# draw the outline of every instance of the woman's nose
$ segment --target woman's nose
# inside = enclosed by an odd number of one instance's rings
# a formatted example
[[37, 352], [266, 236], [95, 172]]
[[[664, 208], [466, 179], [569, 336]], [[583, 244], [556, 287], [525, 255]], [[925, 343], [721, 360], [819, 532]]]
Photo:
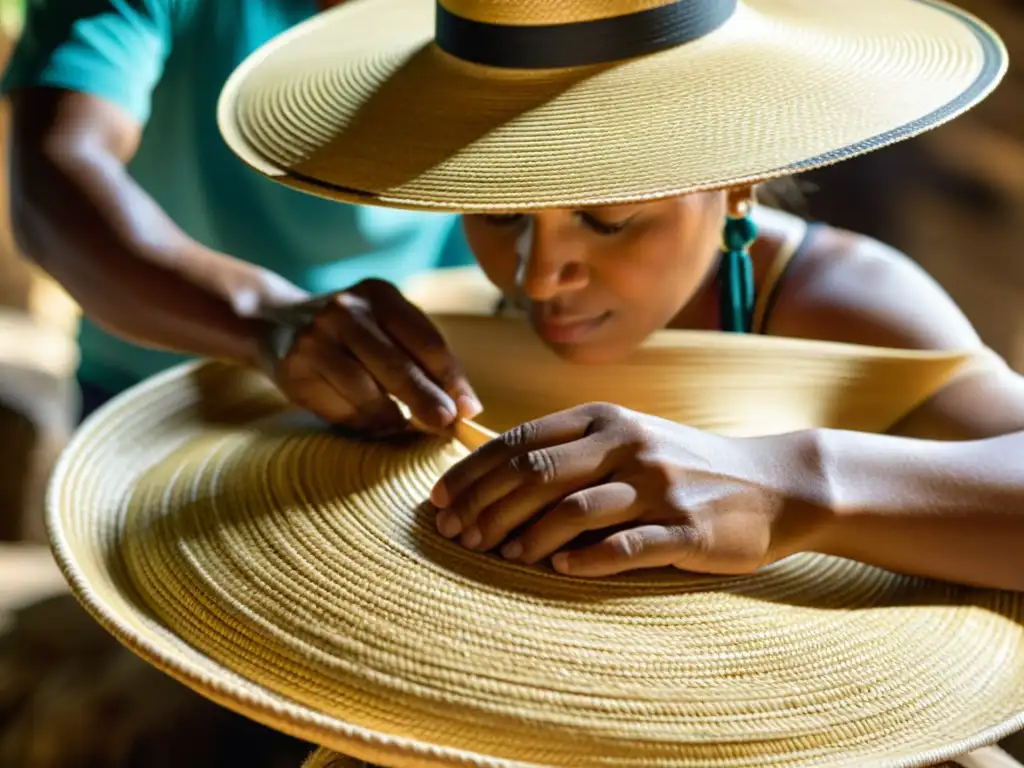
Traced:
[[589, 271], [576, 246], [536, 223], [535, 219], [530, 217], [517, 241], [516, 248], [518, 261], [517, 286], [522, 294], [536, 302], [548, 301], [561, 294], [580, 290], [589, 283]]

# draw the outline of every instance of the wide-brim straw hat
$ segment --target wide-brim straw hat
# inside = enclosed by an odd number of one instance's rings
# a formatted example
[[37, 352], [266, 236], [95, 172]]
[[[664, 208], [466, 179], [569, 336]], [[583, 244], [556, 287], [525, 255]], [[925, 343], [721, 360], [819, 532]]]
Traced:
[[229, 79], [219, 105], [219, 125], [230, 148], [254, 169], [284, 184], [327, 198], [400, 207], [464, 211], [537, 209], [635, 201], [758, 182], [823, 166], [917, 135], [971, 108], [994, 88], [1006, 70], [1007, 56], [997, 36], [978, 19], [936, 0], [442, 0], [350, 0], [291, 29], [254, 53]]
[[[422, 437], [367, 444], [336, 435], [289, 409], [261, 375], [213, 363], [185, 365], [144, 382], [105, 405], [77, 433], [55, 471], [48, 501], [48, 527], [58, 561], [77, 596], [99, 621], [136, 653], [217, 703], [326, 748], [385, 766], [924, 766], [970, 751], [1024, 725], [1024, 595], [935, 583], [824, 555], [798, 555], [746, 577], [700, 577], [669, 569], [588, 582], [467, 550], [437, 534], [427, 498], [433, 482], [467, 450], [457, 443]], [[437, 316], [487, 408], [480, 421], [496, 429], [575, 403], [607, 399], [727, 435], [767, 434], [819, 426], [882, 432], [973, 362], [964, 356], [710, 333], [660, 331], [626, 363], [580, 369], [553, 356], [524, 325], [510, 319]]]

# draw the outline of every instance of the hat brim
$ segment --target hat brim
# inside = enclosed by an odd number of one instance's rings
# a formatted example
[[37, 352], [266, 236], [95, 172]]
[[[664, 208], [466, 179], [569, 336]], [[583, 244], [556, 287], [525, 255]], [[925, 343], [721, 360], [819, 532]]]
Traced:
[[[745, 578], [704, 578], [656, 571], [590, 583], [465, 550], [437, 535], [425, 500], [434, 478], [463, 452], [438, 441], [362, 445], [314, 430], [258, 422], [285, 405], [264, 378], [220, 365], [188, 365], [153, 378], [104, 405], [77, 433], [55, 471], [48, 501], [48, 526], [58, 561], [78, 597], [107, 628], [138, 654], [213, 700], [272, 727], [349, 755], [391, 766], [673, 765], [734, 767], [840, 765], [923, 766], [978, 748], [1024, 725], [1024, 596], [931, 583], [836, 559], [802, 555]], [[604, 385], [606, 399], [644, 400], [652, 411], [730, 433], [784, 431], [817, 419], [828, 424], [881, 428], [964, 362], [958, 355], [907, 353], [780, 339], [673, 332], [660, 336], [631, 363], [634, 376], [597, 366], [581, 381], [515, 324], [494, 319], [439, 319], [490, 406], [543, 408], [549, 395], [586, 400]], [[515, 366], [527, 359], [538, 377], [513, 377], [492, 350], [516, 345]]]
[[357, 203], [462, 212], [570, 207], [639, 201], [771, 179], [834, 163], [919, 134], [969, 109], [993, 90], [1007, 69], [1006, 50], [996, 35], [976, 18], [935, 0], [742, 0], [733, 18], [707, 37], [675, 49], [614, 64], [545, 71], [504, 70], [462, 62], [433, 45], [433, 0], [353, 0], [288, 31], [250, 56], [227, 81], [219, 105], [219, 125], [229, 147], [254, 169], [284, 184], [327, 198]]

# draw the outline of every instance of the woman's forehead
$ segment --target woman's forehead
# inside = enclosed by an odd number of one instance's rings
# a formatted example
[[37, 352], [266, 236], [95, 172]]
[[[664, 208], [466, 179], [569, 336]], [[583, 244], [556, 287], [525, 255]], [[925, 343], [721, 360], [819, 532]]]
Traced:
[[567, 208], [548, 208], [507, 211], [498, 210], [491, 214], [467, 214], [471, 215], [507, 215], [514, 214], [541, 217], [562, 216], [582, 212], [599, 214], [611, 218], [625, 218], [643, 210], [648, 210], [673, 207], [696, 196], [689, 196], [629, 203], [608, 204]]

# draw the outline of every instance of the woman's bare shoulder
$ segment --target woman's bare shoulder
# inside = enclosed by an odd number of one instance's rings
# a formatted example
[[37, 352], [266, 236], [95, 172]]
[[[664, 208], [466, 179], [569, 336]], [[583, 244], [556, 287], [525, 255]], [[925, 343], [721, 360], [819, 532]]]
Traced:
[[[767, 332], [774, 335], [911, 349], [973, 349], [981, 346], [981, 341], [968, 320], [943, 288], [914, 261], [897, 250], [867, 236], [820, 225], [812, 230], [797, 259], [790, 266], [778, 287], [771, 314], [767, 322]], [[793, 226], [784, 215], [772, 218], [769, 227]]]

